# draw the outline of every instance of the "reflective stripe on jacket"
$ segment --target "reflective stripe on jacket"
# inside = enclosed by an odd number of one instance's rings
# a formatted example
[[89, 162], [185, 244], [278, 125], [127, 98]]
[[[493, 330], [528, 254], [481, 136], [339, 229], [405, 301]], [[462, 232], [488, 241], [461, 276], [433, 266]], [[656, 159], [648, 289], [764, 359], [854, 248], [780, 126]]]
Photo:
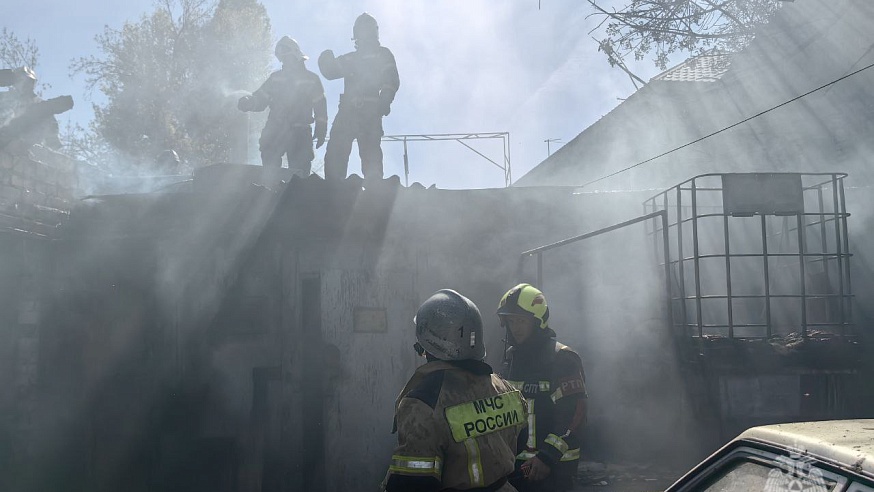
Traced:
[[498, 376], [491, 373], [491, 368], [487, 364], [477, 361], [431, 361], [418, 368], [402, 392], [397, 402], [395, 419], [399, 443], [393, 454], [385, 489], [390, 492], [410, 488], [411, 478], [438, 480], [439, 489], [466, 489], [484, 487], [499, 483], [513, 471], [516, 441], [521, 428], [527, 420], [525, 402], [520, 393]]
[[511, 349], [508, 353], [509, 361], [506, 376], [512, 386], [520, 390], [528, 402], [528, 425], [519, 436], [517, 460], [524, 460], [537, 456], [551, 466], [557, 463], [579, 460], [579, 433], [586, 420], [586, 403], [587, 395], [584, 372], [580, 358], [571, 348], [548, 337], [543, 337]]

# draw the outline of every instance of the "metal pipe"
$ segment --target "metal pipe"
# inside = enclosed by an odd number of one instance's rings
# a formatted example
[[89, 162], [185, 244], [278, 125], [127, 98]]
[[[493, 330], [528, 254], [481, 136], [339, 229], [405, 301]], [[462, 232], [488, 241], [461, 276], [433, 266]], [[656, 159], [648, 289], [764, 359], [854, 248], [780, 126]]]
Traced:
[[404, 153], [404, 159], [405, 181], [405, 185], [409, 188], [409, 162], [408, 155], [407, 140], [405, 137], [403, 141]]
[[732, 293], [731, 270], [730, 243], [729, 232], [728, 215], [723, 213], [724, 250], [726, 277], [726, 289], [728, 329], [728, 334], [729, 338], [734, 338], [733, 317], [733, 304]]
[[765, 289], [765, 312], [766, 334], [767, 338], [771, 337], [773, 332], [771, 324], [771, 302], [770, 285], [769, 262], [767, 239], [767, 230], [766, 217], [763, 213], [761, 216], [762, 241], [763, 255], [763, 262]]
[[[827, 232], [825, 221], [824, 203], [822, 187], [818, 186], [816, 187], [819, 210], [819, 214], [820, 219], [818, 225], [820, 226], [821, 250], [824, 255], [828, 250], [827, 242], [826, 238]], [[823, 258], [823, 266], [825, 275], [828, 280], [829, 274], [828, 261], [825, 261], [825, 255]], [[836, 206], [836, 199], [835, 204]]]
[[681, 288], [680, 296], [681, 298], [681, 310], [684, 329], [683, 336], [688, 336], [688, 322], [688, 317], [686, 295], [685, 274], [683, 244], [682, 198], [682, 191], [678, 186], [677, 191], [677, 227], [678, 249], [678, 275]]
[[[841, 312], [845, 313], [845, 317], [842, 321], [845, 326], [851, 324], [853, 319], [851, 296], [852, 290], [850, 272], [850, 257], [847, 227], [847, 218], [849, 215], [846, 210], [845, 194], [843, 184], [843, 175], [836, 180], [839, 191], [840, 217], [840, 227], [842, 240], [842, 248], [838, 249], [838, 254], [845, 258], [843, 262], [844, 271], [841, 277], [842, 292], [846, 292], [847, 296], [842, 296], [841, 300], [842, 308], [845, 304], [845, 309]], [[846, 291], [842, 290], [846, 283]]]
[[510, 154], [510, 148], [509, 133], [505, 133], [502, 137], [502, 141], [504, 142], [505, 163], [505, 187], [509, 187], [512, 183], [511, 161]]
[[805, 248], [805, 238], [803, 220], [802, 214], [797, 214], [798, 257], [799, 261], [799, 267], [801, 290], [801, 308], [802, 330], [802, 338], [807, 338], [807, 309], [806, 278], [805, 260], [804, 256]]
[[845, 314], [843, 296], [844, 291], [843, 266], [844, 261], [842, 256], [843, 250], [840, 229], [839, 216], [841, 211], [839, 207], [837, 176], [832, 175], [832, 190], [833, 212], [835, 220], [834, 225], [834, 229], [836, 245], [835, 246], [837, 255], [836, 257], [839, 280], [838, 291], [841, 299], [839, 308], [841, 324], [841, 335], [846, 335], [844, 328]]
[[665, 279], [665, 289], [667, 305], [667, 315], [671, 321], [672, 327], [674, 323], [673, 316], [673, 304], [671, 288], [671, 274], [669, 248], [668, 223], [668, 218], [667, 213], [665, 210], [660, 216], [661, 220], [662, 230], [663, 255]]
[[700, 266], [699, 253], [698, 230], [697, 209], [696, 178], [692, 178], [691, 182], [692, 222], [694, 279], [695, 285], [696, 314], [696, 318], [699, 335], [699, 338], [703, 338], [703, 328], [702, 309], [700, 285]]
[[522, 255], [531, 255], [543, 252], [552, 249], [563, 246], [567, 244], [593, 237], [643, 221], [654, 218], [666, 213], [663, 211], [658, 211], [617, 224], [591, 232], [562, 240], [554, 243], [529, 250], [522, 253]]

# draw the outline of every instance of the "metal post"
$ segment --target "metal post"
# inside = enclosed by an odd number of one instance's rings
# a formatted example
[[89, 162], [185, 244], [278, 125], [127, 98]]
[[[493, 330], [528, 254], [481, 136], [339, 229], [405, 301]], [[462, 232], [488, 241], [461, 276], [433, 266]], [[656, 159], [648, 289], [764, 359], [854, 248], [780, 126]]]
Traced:
[[691, 178], [692, 223], [693, 245], [693, 257], [694, 273], [695, 291], [696, 313], [696, 319], [699, 337], [703, 338], [703, 330], [702, 307], [700, 285], [700, 262], [699, 253], [698, 230], [696, 178]]
[[679, 283], [681, 287], [679, 295], [681, 303], [683, 334], [684, 337], [688, 336], [688, 318], [685, 279], [684, 254], [683, 243], [683, 228], [682, 205], [682, 193], [681, 186], [677, 186], [677, 220], [678, 252], [678, 271]]
[[[824, 203], [822, 186], [821, 184], [816, 187], [819, 210], [820, 236], [821, 236], [821, 250], [823, 254], [822, 259], [824, 272], [827, 279], [829, 278], [828, 256], [827, 255], [828, 249], [826, 237], [827, 232], [824, 208]], [[837, 205], [836, 193], [834, 195], [834, 204]], [[837, 209], [835, 207], [835, 213], [837, 213]], [[837, 216], [834, 217], [837, 221]], [[835, 231], [837, 235], [837, 229]]]
[[668, 219], [667, 210], [662, 210], [660, 215], [662, 230], [663, 255], [665, 279], [665, 290], [667, 298], [667, 306], [668, 310], [666, 314], [670, 317], [672, 326], [674, 324], [671, 285], [670, 276], [671, 272], [670, 263], [669, 245], [668, 224]]
[[845, 336], [844, 323], [846, 320], [844, 305], [844, 281], [843, 277], [844, 273], [843, 243], [840, 231], [840, 223], [841, 211], [839, 208], [838, 188], [837, 176], [832, 174], [832, 192], [834, 212], [834, 224], [836, 247], [836, 253], [837, 267], [839, 274], [839, 294], [840, 304], [841, 334]]
[[[843, 184], [843, 176], [836, 181], [840, 187], [839, 193], [841, 217], [841, 229], [843, 241], [842, 246], [837, 253], [846, 255], [843, 263], [844, 273], [841, 279], [846, 281], [846, 288], [845, 292], [850, 293], [852, 292], [849, 261], [850, 263], [850, 257], [848, 236], [847, 227], [847, 219], [845, 195]], [[846, 305], [845, 313], [847, 318], [841, 321], [848, 324], [852, 322], [853, 316], [851, 298], [844, 299], [843, 296], [841, 300], [842, 305]], [[844, 283], [842, 280], [841, 284], [843, 289]]]
[[798, 252], [801, 289], [802, 338], [807, 338], [807, 298], [806, 287], [805, 250], [805, 236], [804, 231], [805, 227], [803, 223], [803, 213], [796, 214], [797, 220]]
[[768, 339], [772, 336], [771, 317], [770, 281], [768, 248], [767, 241], [767, 216], [762, 213], [761, 219], [763, 262], [765, 289], [765, 313], [766, 335]]
[[510, 159], [510, 146], [509, 133], [506, 133], [506, 135], [503, 139], [504, 143], [505, 163], [504, 161], [505, 173], [505, 187], [509, 187], [512, 183], [512, 179]]
[[404, 159], [405, 181], [405, 186], [409, 187], [409, 161], [408, 156], [407, 139], [405, 136], [403, 140], [404, 155]]
[[728, 216], [723, 209], [724, 252], [725, 256], [727, 311], [728, 323], [728, 335], [730, 339], [734, 339], [733, 312], [733, 307], [731, 273], [731, 268], [730, 245]]

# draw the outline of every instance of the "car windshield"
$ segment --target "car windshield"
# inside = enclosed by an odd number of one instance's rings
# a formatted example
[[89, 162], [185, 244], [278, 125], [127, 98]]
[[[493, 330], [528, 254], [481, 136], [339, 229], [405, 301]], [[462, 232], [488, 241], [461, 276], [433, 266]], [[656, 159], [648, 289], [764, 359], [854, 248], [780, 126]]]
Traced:
[[749, 461], [738, 461], [735, 465], [729, 468], [704, 489], [709, 492], [733, 492], [762, 491], [766, 492], [777, 491], [795, 491], [825, 492], [834, 490], [836, 482], [825, 479], [820, 469], [811, 466], [799, 467], [793, 472], [787, 470], [774, 463], [769, 463]]

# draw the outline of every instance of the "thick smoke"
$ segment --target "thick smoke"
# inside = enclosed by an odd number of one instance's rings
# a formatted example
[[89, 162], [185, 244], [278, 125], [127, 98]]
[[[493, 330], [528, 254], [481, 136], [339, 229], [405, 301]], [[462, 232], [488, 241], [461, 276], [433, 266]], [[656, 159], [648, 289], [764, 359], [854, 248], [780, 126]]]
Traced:
[[[538, 282], [535, 258], [520, 258], [520, 252], [640, 216], [643, 200], [692, 176], [708, 172], [849, 172], [847, 198], [855, 290], [862, 305], [872, 293], [870, 242], [871, 75], [851, 79], [611, 179], [589, 182], [707, 135], [874, 61], [860, 36], [870, 31], [865, 17], [814, 3], [849, 26], [845, 31], [816, 25], [814, 40], [792, 38], [793, 29], [757, 41], [747, 53], [732, 58], [732, 72], [704, 86], [658, 79], [633, 95], [624, 74], [594, 70], [607, 65], [583, 35], [590, 29], [579, 2], [504, 4], [454, 1], [434, 3], [372, 4], [384, 44], [394, 51], [401, 73], [401, 90], [385, 125], [386, 134], [510, 131], [513, 174], [516, 179], [546, 156], [545, 139], [559, 137], [567, 142], [548, 163], [563, 163], [531, 183], [567, 186], [503, 189], [503, 173], [455, 142], [411, 145], [411, 183], [436, 184], [439, 190], [350, 181], [335, 189], [317, 179], [293, 180], [285, 192], [261, 186], [259, 167], [215, 166], [182, 187], [138, 196], [132, 193], [160, 189], [140, 182], [120, 195], [84, 199], [74, 210], [58, 245], [14, 239], [2, 263], [4, 303], [12, 327], [33, 329], [36, 300], [51, 314], [36, 332], [4, 338], [0, 360], [44, 359], [45, 395], [36, 420], [48, 425], [14, 427], [37, 402], [32, 392], [40, 370], [24, 364], [1, 380], [24, 389], [20, 409], [11, 397], [3, 399], [4, 424], [17, 446], [33, 437], [34, 449], [13, 450], [16, 456], [38, 455], [37, 462], [75, 477], [77, 466], [101, 477], [104, 488], [130, 480], [162, 488], [196, 471], [235, 470], [237, 481], [257, 489], [261, 477], [322, 480], [349, 488], [378, 482], [395, 437], [389, 433], [395, 394], [416, 363], [411, 319], [419, 302], [439, 288], [455, 288], [478, 303], [485, 319], [489, 363], [500, 367], [504, 347], [494, 310], [501, 295], [519, 281]], [[587, 459], [648, 461], [653, 455], [685, 465], [702, 455], [695, 420], [671, 336], [664, 275], [653, 229], [640, 224], [545, 253], [542, 281], [558, 336], [583, 356], [592, 403], [584, 453]], [[362, 8], [338, 1], [325, 4], [266, 2], [275, 34], [298, 38], [313, 70], [320, 50], [351, 51], [351, 25]], [[196, 99], [174, 101], [190, 109], [187, 120], [206, 121], [258, 86], [213, 78], [205, 89], [221, 95], [225, 104], [211, 107]], [[385, 142], [386, 175], [404, 176], [399, 144]], [[258, 162], [252, 137], [262, 126], [248, 119], [245, 161]], [[704, 287], [719, 293], [725, 274], [707, 264]], [[755, 232], [740, 224], [735, 250], [755, 247]], [[795, 2], [786, 12], [821, 19], [810, 3]], [[348, 456], [328, 478], [313, 473], [340, 454]], [[342, 84], [325, 80], [332, 118]], [[721, 228], [701, 232], [703, 243], [718, 244]], [[736, 272], [755, 275], [756, 264], [740, 261]], [[125, 155], [112, 172], [120, 175], [133, 167]], [[485, 141], [475, 147], [495, 158], [501, 153]], [[753, 281], [736, 287], [759, 293]], [[27, 5], [13, 7], [24, 19]], [[96, 185], [87, 194], [108, 193]], [[324, 482], [304, 484], [316, 491]]]

